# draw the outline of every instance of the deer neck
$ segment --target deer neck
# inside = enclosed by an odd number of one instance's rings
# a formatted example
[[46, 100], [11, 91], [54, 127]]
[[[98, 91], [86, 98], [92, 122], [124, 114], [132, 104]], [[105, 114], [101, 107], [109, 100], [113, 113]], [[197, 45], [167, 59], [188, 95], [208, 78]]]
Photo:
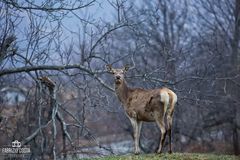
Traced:
[[129, 89], [125, 80], [124, 79], [123, 83], [119, 84], [115, 84], [115, 90], [118, 97], [121, 103], [126, 104], [127, 104], [127, 101], [129, 94], [130, 89]]

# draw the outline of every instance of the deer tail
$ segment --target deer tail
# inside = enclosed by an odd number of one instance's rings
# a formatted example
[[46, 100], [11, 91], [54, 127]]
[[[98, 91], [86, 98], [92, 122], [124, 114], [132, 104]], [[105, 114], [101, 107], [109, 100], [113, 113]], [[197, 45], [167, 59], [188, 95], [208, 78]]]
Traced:
[[169, 104], [167, 110], [167, 114], [166, 112], [167, 116], [173, 117], [171, 116], [173, 116], [174, 108], [177, 102], [177, 97], [175, 93], [170, 90], [168, 91], [169, 99]]

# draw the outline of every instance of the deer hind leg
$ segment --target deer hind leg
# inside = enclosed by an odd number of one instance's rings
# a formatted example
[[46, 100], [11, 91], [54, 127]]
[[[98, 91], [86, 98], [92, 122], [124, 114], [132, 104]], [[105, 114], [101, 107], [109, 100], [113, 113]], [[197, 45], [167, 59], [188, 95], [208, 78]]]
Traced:
[[133, 132], [134, 142], [135, 149], [134, 153], [136, 154], [140, 154], [140, 149], [139, 145], [140, 133], [142, 125], [142, 122], [135, 120], [137, 119], [129, 118], [131, 122], [133, 129], [134, 134]]
[[169, 139], [169, 152], [171, 155], [172, 151], [171, 139], [172, 131], [172, 116], [168, 115], [167, 118], [167, 127], [168, 125], [167, 131]]
[[157, 149], [157, 153], [161, 153], [162, 151], [162, 150], [166, 136], [166, 132], [167, 134], [164, 121], [164, 113], [157, 113], [156, 115], [155, 113], [155, 118], [156, 122], [160, 129], [161, 133], [161, 137], [158, 150]]
[[172, 125], [173, 117], [174, 107], [176, 103], [177, 99], [175, 96], [174, 98], [171, 102], [170, 104], [171, 104], [168, 110], [167, 115], [167, 131], [169, 139], [169, 152], [171, 155], [172, 151], [172, 143], [171, 145], [172, 139]]

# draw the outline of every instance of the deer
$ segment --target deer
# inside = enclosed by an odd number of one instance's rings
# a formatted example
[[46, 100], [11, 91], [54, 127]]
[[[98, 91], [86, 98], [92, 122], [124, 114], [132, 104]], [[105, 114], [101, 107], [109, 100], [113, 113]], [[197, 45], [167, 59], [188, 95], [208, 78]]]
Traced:
[[142, 127], [142, 122], [156, 122], [161, 132], [161, 136], [158, 149], [157, 148], [157, 153], [161, 154], [167, 132], [169, 139], [169, 153], [172, 153], [172, 145], [171, 143], [173, 114], [175, 105], [177, 102], [177, 95], [171, 90], [165, 87], [153, 89], [136, 88], [132, 88], [128, 87], [125, 77], [126, 72], [131, 68], [127, 65], [120, 69], [114, 69], [111, 64], [106, 65], [107, 72], [113, 74], [115, 82], [115, 92], [125, 111], [126, 115], [129, 119], [133, 128], [134, 148], [134, 154], [140, 154], [140, 147], [139, 147], [141, 127]]

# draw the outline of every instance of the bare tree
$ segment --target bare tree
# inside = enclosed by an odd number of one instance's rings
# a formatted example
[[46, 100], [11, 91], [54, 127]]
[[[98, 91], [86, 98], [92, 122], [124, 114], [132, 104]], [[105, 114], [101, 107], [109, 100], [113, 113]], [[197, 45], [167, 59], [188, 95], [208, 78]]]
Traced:
[[[103, 69], [99, 70], [96, 65], [93, 65], [97, 59], [101, 59], [95, 52], [107, 36], [116, 30], [127, 25], [125, 24], [107, 25], [103, 22], [96, 22], [91, 18], [83, 18], [79, 11], [88, 8], [97, 3], [94, 1], [78, 1], [74, 2], [56, 1], [52, 2], [48, 1], [37, 2], [31, 1], [24, 1], [20, 2], [10, 1], [1, 1], [1, 19], [0, 21], [2, 29], [0, 33], [1, 37], [0, 54], [0, 66], [1, 87], [9, 85], [26, 85], [30, 91], [26, 102], [27, 106], [24, 113], [27, 119], [23, 119], [30, 124], [23, 127], [19, 135], [15, 136], [16, 130], [8, 135], [13, 137], [5, 143], [10, 143], [14, 137], [22, 141], [23, 144], [31, 144], [32, 151], [32, 157], [46, 159], [56, 159], [62, 155], [66, 158], [71, 153], [77, 154], [80, 150], [78, 141], [86, 137], [89, 141], [111, 153], [111, 150], [101, 145], [95, 138], [92, 133], [85, 124], [85, 117], [84, 105], [80, 101], [81, 106], [72, 105], [72, 108], [68, 108], [64, 101], [72, 93], [69, 91], [64, 95], [63, 99], [59, 102], [58, 97], [61, 91], [57, 87], [62, 85], [71, 88], [75, 87], [73, 94], [85, 87], [93, 86], [88, 84], [95, 80], [94, 85], [101, 84], [111, 90], [98, 75], [106, 72]], [[69, 30], [65, 24], [68, 16], [73, 16], [79, 23], [90, 27], [85, 27], [79, 28], [83, 34]], [[80, 42], [80, 44], [76, 44], [73, 39], [65, 38], [71, 35], [78, 36], [86, 36]], [[82, 116], [76, 116], [73, 112], [77, 107], [82, 108]], [[80, 94], [69, 98], [73, 103], [75, 99], [88, 95], [80, 92]], [[80, 82], [73, 77], [77, 77], [85, 82]], [[73, 133], [82, 133], [77, 137]], [[97, 86], [96, 91], [100, 90], [102, 88]], [[90, 100], [99, 99], [99, 97], [94, 97]], [[92, 102], [86, 105], [90, 106], [95, 102]], [[2, 112], [1, 118], [6, 113]], [[40, 78], [47, 76], [51, 78]], [[93, 95], [92, 90], [89, 94]], [[60, 133], [63, 137], [59, 138]], [[57, 81], [53, 83], [52, 79]], [[14, 121], [18, 121], [17, 117]]]
[[[227, 123], [231, 125], [231, 129], [232, 135], [229, 137], [232, 137], [232, 142], [235, 154], [239, 154], [239, 136], [238, 121], [237, 119], [239, 110], [237, 109], [239, 96], [239, 90], [238, 83], [234, 80], [237, 80], [239, 76], [238, 72], [239, 70], [239, 35], [240, 27], [239, 23], [240, 9], [240, 3], [238, 0], [234, 1], [219, 1], [215, 2], [211, 1], [198, 1], [196, 8], [200, 6], [202, 8], [197, 10], [200, 19], [199, 23], [201, 27], [200, 32], [200, 36], [204, 38], [208, 36], [212, 36], [216, 41], [207, 41], [203, 42], [210, 47], [206, 51], [206, 53], [213, 54], [218, 61], [213, 62], [214, 67], [216, 67], [214, 73], [216, 75], [220, 75], [224, 78], [218, 78], [214, 80], [216, 84], [216, 90], [219, 90], [219, 93], [215, 96], [226, 96], [226, 105], [217, 107], [212, 110], [209, 114], [209, 119], [216, 117], [215, 121], [207, 125], [208, 127], [212, 127], [225, 124]], [[209, 19], [204, 16], [205, 13], [209, 14], [212, 18]], [[225, 111], [230, 113], [226, 116], [221, 115]], [[211, 49], [210, 46], [218, 46]], [[221, 64], [221, 59], [225, 61]], [[209, 35], [205, 34], [208, 32]]]

